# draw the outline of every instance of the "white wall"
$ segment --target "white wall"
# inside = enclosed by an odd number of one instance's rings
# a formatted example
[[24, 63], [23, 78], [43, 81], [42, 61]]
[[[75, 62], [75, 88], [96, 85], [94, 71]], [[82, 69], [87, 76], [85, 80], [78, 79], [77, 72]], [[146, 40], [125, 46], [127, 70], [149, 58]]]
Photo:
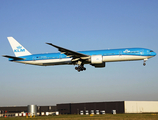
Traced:
[[147, 113], [154, 112], [158, 112], [158, 101], [124, 101], [125, 113]]

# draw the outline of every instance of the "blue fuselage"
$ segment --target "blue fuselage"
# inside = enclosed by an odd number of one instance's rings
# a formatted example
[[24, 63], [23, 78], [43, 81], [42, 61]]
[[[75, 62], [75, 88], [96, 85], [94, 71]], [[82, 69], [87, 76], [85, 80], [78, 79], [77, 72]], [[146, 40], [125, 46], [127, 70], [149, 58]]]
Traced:
[[[156, 53], [149, 49], [141, 48], [124, 48], [122, 49], [114, 49], [98, 50], [82, 51], [78, 51], [78, 53], [81, 53], [90, 56], [101, 55], [103, 58], [103, 62], [123, 61], [138, 60], [144, 60], [152, 57], [156, 55]], [[58, 53], [47, 53], [43, 54], [35, 54], [26, 56], [22, 56], [19, 58], [24, 58], [24, 60], [15, 60], [11, 58], [8, 60], [13, 61], [27, 64], [42, 65], [50, 65], [67, 64], [72, 64], [72, 58], [65, 55], [66, 54]], [[91, 60], [88, 60], [87, 63], [89, 62], [90, 64]]]

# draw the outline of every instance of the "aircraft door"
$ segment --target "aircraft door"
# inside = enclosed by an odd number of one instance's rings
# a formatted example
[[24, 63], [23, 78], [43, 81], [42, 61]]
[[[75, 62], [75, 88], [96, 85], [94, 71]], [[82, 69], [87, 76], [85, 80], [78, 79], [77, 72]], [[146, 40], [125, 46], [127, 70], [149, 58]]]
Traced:
[[35, 55], [33, 58], [34, 62], [36, 59]]
[[122, 55], [122, 51], [119, 51], [119, 55]]
[[62, 54], [60, 54], [59, 57], [59, 59], [62, 59]]
[[140, 53], [141, 55], [144, 54], [144, 50], [141, 50]]

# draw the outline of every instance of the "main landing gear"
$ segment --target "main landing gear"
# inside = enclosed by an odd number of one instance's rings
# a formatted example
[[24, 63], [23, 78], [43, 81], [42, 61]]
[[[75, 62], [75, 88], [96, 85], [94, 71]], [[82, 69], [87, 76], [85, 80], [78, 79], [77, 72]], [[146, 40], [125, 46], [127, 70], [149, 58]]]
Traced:
[[79, 64], [77, 65], [79, 66], [74, 68], [79, 72], [87, 69], [83, 66], [85, 65], [80, 61], [79, 60], [77, 64]]
[[87, 69], [83, 66], [81, 65], [77, 67], [74, 68], [79, 72]]

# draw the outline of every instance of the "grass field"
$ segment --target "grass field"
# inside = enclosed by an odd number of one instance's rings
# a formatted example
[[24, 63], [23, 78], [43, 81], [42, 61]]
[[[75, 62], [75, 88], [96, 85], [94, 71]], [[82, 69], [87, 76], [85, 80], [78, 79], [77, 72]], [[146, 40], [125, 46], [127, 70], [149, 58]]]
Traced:
[[92, 116], [88, 115], [67, 115], [51, 116], [39, 116], [30, 118], [22, 117], [12, 117], [4, 118], [0, 118], [0, 120], [25, 120], [29, 119], [40, 120], [74, 120], [72, 119], [77, 120], [158, 120], [158, 114], [116, 114], [114, 115], [110, 114], [107, 114], [103, 115], [96, 115]]

